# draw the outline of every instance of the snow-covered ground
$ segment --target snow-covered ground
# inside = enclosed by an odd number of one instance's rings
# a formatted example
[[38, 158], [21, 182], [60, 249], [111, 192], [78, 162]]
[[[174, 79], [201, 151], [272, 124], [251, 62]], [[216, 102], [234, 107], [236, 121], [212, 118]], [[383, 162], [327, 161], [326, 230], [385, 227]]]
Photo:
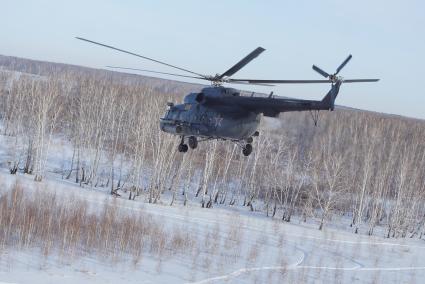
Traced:
[[168, 253], [161, 257], [146, 251], [137, 263], [131, 256], [124, 254], [112, 257], [105, 257], [97, 253], [77, 253], [70, 255], [52, 252], [45, 256], [38, 247], [22, 248], [0, 245], [0, 283], [188, 283], [409, 283], [425, 283], [425, 242], [417, 239], [388, 239], [358, 235], [338, 229], [338, 224], [331, 224], [322, 231], [317, 230], [316, 224], [295, 224], [265, 217], [262, 212], [251, 212], [245, 207], [217, 207], [210, 209], [201, 209], [198, 202], [182, 206], [180, 201], [171, 207], [165, 195], [161, 204], [147, 204], [141, 196], [134, 201], [112, 197], [108, 189], [81, 187], [70, 180], [64, 180], [59, 172], [68, 166], [62, 163], [72, 155], [68, 145], [60, 139], [53, 141], [47, 166], [47, 177], [40, 183], [33, 182], [33, 176], [20, 174], [10, 175], [7, 170], [8, 150], [14, 141], [12, 137], [0, 136], [0, 195], [5, 194], [17, 181], [29, 193], [39, 191], [55, 192], [62, 200], [84, 199], [95, 210], [107, 204], [114, 204], [124, 211], [136, 217], [141, 214], [148, 214], [170, 234], [175, 230], [186, 231], [196, 241], [190, 251], [176, 254]]
[[87, 188], [82, 188], [70, 182], [52, 178], [40, 183], [34, 183], [31, 176], [18, 175], [13, 177], [4, 169], [0, 174], [3, 192], [18, 180], [27, 191], [42, 190], [55, 192], [64, 199], [74, 197], [86, 200], [94, 208], [113, 202], [122, 209], [134, 214], [150, 214], [167, 228], [177, 227], [190, 232], [191, 236], [197, 238], [198, 254], [180, 254], [162, 258], [145, 253], [139, 262], [135, 263], [126, 254], [111, 260], [96, 254], [69, 255], [51, 254], [45, 257], [38, 248], [19, 249], [7, 247], [0, 250], [0, 283], [181, 283], [353, 283], [423, 283], [425, 279], [425, 243], [420, 240], [407, 239], [397, 240], [357, 235], [332, 229], [321, 231], [307, 225], [296, 225], [275, 220], [237, 208], [229, 209], [223, 208], [203, 209], [194, 204], [185, 207], [181, 206], [155, 205], [112, 197], [104, 192]]

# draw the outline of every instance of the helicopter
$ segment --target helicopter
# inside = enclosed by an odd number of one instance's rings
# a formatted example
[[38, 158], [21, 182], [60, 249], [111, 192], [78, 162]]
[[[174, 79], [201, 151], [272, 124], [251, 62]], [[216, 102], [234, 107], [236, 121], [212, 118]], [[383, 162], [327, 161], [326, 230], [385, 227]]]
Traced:
[[[187, 152], [189, 148], [196, 149], [199, 142], [214, 139], [232, 141], [241, 147], [243, 155], [248, 156], [253, 152], [252, 144], [255, 137], [259, 135], [258, 127], [262, 116], [269, 117], [278, 117], [279, 113], [297, 111], [308, 111], [312, 112], [314, 123], [317, 124], [319, 110], [333, 111], [335, 107], [335, 100], [343, 83], [376, 82], [380, 79], [346, 79], [337, 75], [351, 59], [351, 54], [339, 65], [335, 72], [331, 74], [313, 64], [312, 69], [327, 79], [315, 80], [278, 80], [256, 79], [235, 79], [231, 77], [259, 55], [266, 50], [262, 47], [258, 47], [222, 74], [210, 75], [205, 75], [132, 52], [77, 36], [77, 39], [128, 54], [191, 74], [187, 75], [133, 68], [106, 66], [110, 68], [137, 71], [211, 81], [211, 86], [205, 87], [199, 92], [193, 92], [186, 95], [182, 104], [167, 103], [167, 111], [160, 120], [160, 129], [165, 132], [180, 136], [180, 142], [178, 146], [178, 151], [183, 153]], [[275, 84], [303, 84], [328, 83], [332, 86], [322, 100], [311, 100], [278, 98], [274, 97], [272, 92], [267, 96], [244, 96], [239, 90], [223, 86], [224, 83], [237, 84], [271, 86]]]

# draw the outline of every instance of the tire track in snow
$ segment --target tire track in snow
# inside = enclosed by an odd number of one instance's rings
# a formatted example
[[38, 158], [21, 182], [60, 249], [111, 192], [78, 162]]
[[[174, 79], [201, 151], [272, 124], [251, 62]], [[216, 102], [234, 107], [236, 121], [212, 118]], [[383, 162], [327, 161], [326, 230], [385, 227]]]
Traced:
[[226, 280], [240, 276], [241, 274], [258, 271], [269, 270], [281, 270], [296, 267], [303, 262], [306, 255], [305, 251], [303, 253], [298, 260], [294, 263], [287, 266], [266, 266], [260, 267], [242, 268], [225, 275], [213, 277], [202, 280], [195, 282], [189, 282], [187, 283], [200, 284], [207, 283], [222, 280]]
[[288, 237], [289, 236], [300, 238], [310, 239], [322, 241], [332, 242], [349, 244], [358, 245], [356, 244], [363, 245], [378, 245], [387, 246], [404, 247], [408, 247], [421, 249], [425, 249], [425, 246], [414, 245], [408, 244], [402, 244], [387, 242], [377, 242], [371, 241], [373, 242], [365, 241], [358, 241], [340, 240], [336, 239], [324, 238], [317, 237], [298, 234], [285, 233]]
[[194, 284], [203, 284], [217, 281], [222, 280], [228, 280], [240, 276], [241, 274], [258, 271], [262, 271], [273, 270], [282, 271], [304, 269], [319, 270], [342, 271], [404, 271], [425, 270], [425, 267], [381, 267], [375, 268], [354, 266], [356, 267], [337, 267], [315, 266], [308, 266], [291, 265], [287, 266], [269, 266], [248, 268], [244, 268], [240, 269], [228, 274], [220, 276], [210, 278], [206, 279], [196, 282], [188, 282]]

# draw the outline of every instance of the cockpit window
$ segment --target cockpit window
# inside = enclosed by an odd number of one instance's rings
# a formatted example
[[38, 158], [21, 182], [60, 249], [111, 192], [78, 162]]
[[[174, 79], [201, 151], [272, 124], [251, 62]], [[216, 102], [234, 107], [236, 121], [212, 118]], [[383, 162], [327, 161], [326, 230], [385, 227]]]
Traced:
[[185, 103], [184, 108], [186, 111], [191, 109], [192, 105], [190, 104], [186, 104]]

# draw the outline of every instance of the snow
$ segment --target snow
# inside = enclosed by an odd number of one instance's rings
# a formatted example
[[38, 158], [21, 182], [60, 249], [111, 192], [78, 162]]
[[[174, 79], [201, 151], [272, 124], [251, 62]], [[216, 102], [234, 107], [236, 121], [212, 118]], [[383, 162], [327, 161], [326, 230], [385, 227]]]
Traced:
[[[278, 283], [283, 281], [294, 282], [348, 282], [367, 283], [374, 279], [379, 283], [422, 282], [425, 277], [424, 241], [410, 239], [396, 240], [358, 235], [338, 230], [329, 229], [322, 231], [306, 226], [296, 225], [266, 218], [260, 215], [253, 215], [238, 209], [229, 210], [224, 208], [203, 209], [198, 206], [185, 207], [148, 204], [141, 202], [113, 198], [102, 192], [80, 187], [62, 180], [49, 179], [41, 184], [33, 182], [31, 176], [11, 176], [4, 170], [0, 175], [0, 180], [6, 187], [18, 181], [28, 190], [34, 190], [38, 187], [55, 192], [66, 198], [73, 196], [83, 198], [95, 207], [113, 201], [121, 208], [135, 213], [145, 212], [162, 221], [165, 226], [181, 226], [190, 231], [199, 238], [202, 245], [209, 245], [204, 241], [208, 233], [219, 239], [219, 246], [216, 253], [207, 255], [202, 248], [197, 260], [188, 255], [179, 255], [166, 259], [160, 260], [156, 257], [145, 254], [137, 265], [124, 256], [117, 260], [103, 259], [100, 255], [66, 256], [57, 255], [43, 256], [38, 249], [14, 249], [6, 248], [0, 251], [0, 282], [11, 283], [115, 283], [224, 283]], [[256, 260], [250, 261], [247, 257], [255, 245], [258, 249]], [[231, 239], [236, 238], [236, 244], [226, 248], [225, 240]], [[235, 237], [231, 232], [236, 228]]]
[[374, 236], [356, 235], [334, 226], [330, 226], [321, 231], [311, 224], [286, 223], [276, 219], [269, 218], [243, 207], [217, 207], [210, 209], [200, 208], [199, 203], [190, 203], [186, 206], [178, 205], [168, 207], [169, 203], [151, 204], [145, 203], [142, 198], [134, 201], [110, 196], [108, 191], [89, 187], [81, 187], [71, 181], [62, 179], [56, 170], [63, 166], [63, 157], [73, 155], [60, 139], [54, 141], [50, 153], [55, 153], [48, 164], [49, 175], [40, 183], [33, 182], [33, 176], [20, 174], [10, 175], [6, 169], [7, 151], [5, 147], [8, 137], [1, 137], [0, 142], [0, 154], [2, 158], [0, 172], [0, 195], [5, 193], [14, 183], [19, 182], [27, 192], [45, 191], [54, 192], [64, 200], [78, 198], [86, 200], [92, 208], [101, 208], [106, 204], [113, 203], [121, 209], [132, 214], [149, 214], [171, 234], [174, 227], [188, 232], [198, 241], [193, 251], [198, 253], [183, 253], [166, 255], [162, 258], [145, 251], [139, 263], [134, 263], [131, 257], [125, 254], [112, 258], [93, 253], [77, 252], [73, 255], [64, 255], [56, 251], [45, 257], [39, 248], [0, 247], [0, 283], [192, 283], [332, 283], [336, 282], [351, 283], [423, 283], [425, 279], [425, 242], [417, 239], [386, 239]]

